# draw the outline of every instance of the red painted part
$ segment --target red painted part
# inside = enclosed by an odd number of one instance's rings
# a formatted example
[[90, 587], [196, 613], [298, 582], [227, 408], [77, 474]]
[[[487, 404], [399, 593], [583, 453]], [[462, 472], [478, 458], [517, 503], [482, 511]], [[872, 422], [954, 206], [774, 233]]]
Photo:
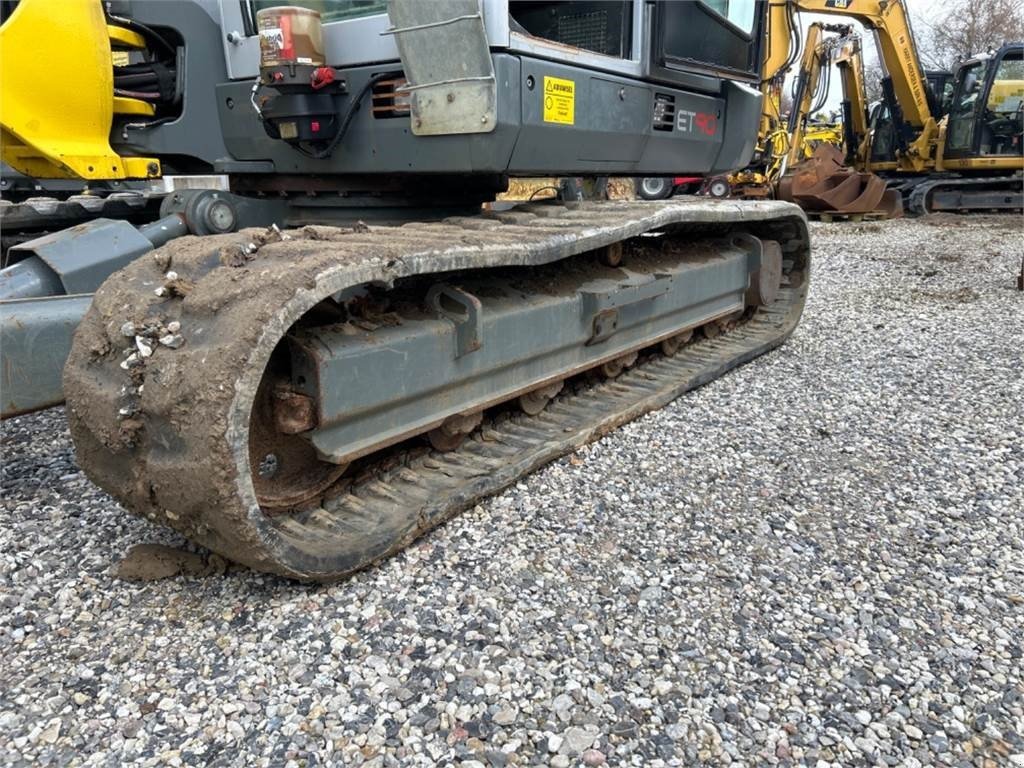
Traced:
[[685, 184], [694, 183], [702, 181], [704, 177], [698, 176], [691, 176], [687, 177], [673, 177], [672, 182], [673, 186], [677, 186]]

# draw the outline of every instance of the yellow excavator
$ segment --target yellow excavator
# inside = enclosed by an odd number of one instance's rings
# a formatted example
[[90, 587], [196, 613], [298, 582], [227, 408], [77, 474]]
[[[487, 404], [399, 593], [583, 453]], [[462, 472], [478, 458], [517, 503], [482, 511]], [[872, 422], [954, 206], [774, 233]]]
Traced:
[[[946, 210], [1020, 210], [1024, 204], [1024, 43], [1010, 43], [961, 63], [949, 84], [952, 96], [947, 109], [940, 87], [932, 87], [920, 60], [905, 4], [899, 0], [865, 0], [853, 3], [831, 0], [770, 0], [769, 50], [785, 50], [792, 40], [800, 12], [837, 15], [856, 20], [875, 34], [882, 63], [888, 75], [883, 80], [884, 105], [869, 128], [864, 117], [862, 76], [850, 62], [860, 52], [853, 49], [839, 56], [847, 100], [861, 103], [847, 108], [848, 142], [858, 144], [851, 157], [855, 171], [877, 174], [902, 194], [907, 211], [917, 214]], [[825, 165], [817, 175], [808, 174], [791, 188], [794, 195], [821, 187], [832, 171]]]
[[[772, 57], [770, 47], [762, 65], [762, 113], [759, 125], [759, 140], [753, 164], [728, 176], [733, 196], [743, 198], [764, 198], [774, 196], [776, 187], [787, 167], [810, 155], [819, 143], [842, 143], [841, 133], [836, 126], [809, 123], [811, 114], [820, 109], [827, 90], [829, 66], [834, 50], [851, 31], [851, 27], [813, 23], [808, 28], [802, 44], [802, 51], [795, 77], [793, 107], [788, 115], [782, 113], [782, 97], [785, 78], [793, 62], [791, 58], [783, 60]], [[824, 32], [836, 32], [839, 36], [826, 36]]]
[[[793, 82], [793, 105], [788, 115], [781, 114], [781, 91], [789, 62], [769, 57], [764, 60], [762, 90], [764, 101], [758, 148], [754, 164], [729, 176], [734, 196], [752, 198], [773, 196], [798, 203], [807, 210], [855, 214], [876, 211], [890, 217], [902, 214], [902, 204], [897, 192], [888, 193], [884, 180], [870, 173], [852, 170], [842, 164], [843, 131], [841, 125], [811, 121], [811, 116], [822, 108], [829, 90], [833, 62], [844, 48], [850, 47], [855, 36], [851, 25], [831, 25], [818, 22], [810, 24], [803, 41], [802, 52]], [[813, 184], [803, 183], [811, 176]]]
[[[845, 51], [859, 49], [859, 39], [850, 25], [829, 26], [816, 23], [809, 27], [808, 39], [821, 38], [816, 28], [830, 29], [841, 34], [815, 46], [817, 50], [804, 52], [804, 61], [794, 84], [794, 104], [788, 125], [791, 144], [776, 185], [776, 196], [797, 203], [806, 210], [826, 215], [861, 215], [871, 213], [888, 218], [901, 216], [903, 212], [902, 198], [898, 192], [887, 189], [885, 180], [869, 171], [859, 170], [844, 164], [843, 133], [838, 126], [825, 126], [816, 130], [808, 122], [809, 115], [820, 108], [827, 97], [831, 80], [832, 66]], [[812, 141], [822, 135], [833, 137], [834, 141]]]

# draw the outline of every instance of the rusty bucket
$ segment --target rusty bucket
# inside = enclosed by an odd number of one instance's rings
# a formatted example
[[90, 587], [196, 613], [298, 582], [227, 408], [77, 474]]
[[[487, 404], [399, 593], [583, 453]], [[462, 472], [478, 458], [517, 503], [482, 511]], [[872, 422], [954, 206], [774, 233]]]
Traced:
[[842, 153], [832, 145], [822, 144], [815, 151], [812, 157], [796, 165], [779, 182], [778, 198], [798, 203], [804, 210], [844, 214], [880, 213], [891, 219], [903, 215], [902, 197], [898, 191], [887, 189], [885, 181], [874, 174], [856, 172], [844, 166]]

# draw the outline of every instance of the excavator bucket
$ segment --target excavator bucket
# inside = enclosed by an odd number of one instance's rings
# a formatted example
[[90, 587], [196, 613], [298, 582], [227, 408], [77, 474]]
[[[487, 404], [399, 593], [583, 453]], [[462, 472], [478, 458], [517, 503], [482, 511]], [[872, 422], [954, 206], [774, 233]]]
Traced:
[[874, 174], [853, 171], [844, 165], [842, 153], [834, 145], [822, 144], [816, 149], [812, 157], [800, 163], [779, 181], [779, 198], [796, 203], [806, 210], [826, 213], [853, 214], [878, 213], [888, 218], [900, 217], [903, 213], [902, 199], [898, 191], [887, 189], [885, 181]]

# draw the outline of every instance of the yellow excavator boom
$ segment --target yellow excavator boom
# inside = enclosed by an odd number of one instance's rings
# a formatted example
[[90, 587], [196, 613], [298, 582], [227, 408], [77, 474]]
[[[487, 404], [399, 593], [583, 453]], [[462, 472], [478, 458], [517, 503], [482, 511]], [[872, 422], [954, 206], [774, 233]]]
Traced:
[[111, 148], [109, 137], [115, 114], [153, 115], [152, 105], [135, 99], [114, 96], [112, 39], [119, 47], [142, 48], [146, 44], [136, 32], [108, 24], [100, 0], [65, 0], [57, 4], [46, 0], [22, 0], [0, 28], [0, 148], [3, 160], [21, 173], [37, 178], [120, 179], [159, 177], [161, 165], [156, 158], [122, 157]]
[[869, 160], [870, 150], [870, 141], [865, 98], [865, 88], [863, 64], [862, 41], [860, 35], [851, 35], [839, 46], [835, 56], [835, 64], [839, 72], [844, 99], [848, 104], [848, 114], [843, 115], [845, 134], [844, 140], [850, 141], [854, 146], [847, 146], [847, 158], [854, 158], [858, 165], [866, 165]]
[[916, 136], [899, 159], [899, 169], [907, 171], [923, 171], [933, 163], [938, 126], [928, 101], [926, 79], [919, 58], [907, 10], [902, 0], [859, 0], [855, 2], [838, 2], [834, 0], [769, 0], [769, 24], [770, 48], [781, 47], [792, 37], [792, 19], [795, 13], [804, 12], [844, 16], [858, 21], [876, 34], [881, 58], [892, 80], [894, 94], [904, 119], [914, 131]]

